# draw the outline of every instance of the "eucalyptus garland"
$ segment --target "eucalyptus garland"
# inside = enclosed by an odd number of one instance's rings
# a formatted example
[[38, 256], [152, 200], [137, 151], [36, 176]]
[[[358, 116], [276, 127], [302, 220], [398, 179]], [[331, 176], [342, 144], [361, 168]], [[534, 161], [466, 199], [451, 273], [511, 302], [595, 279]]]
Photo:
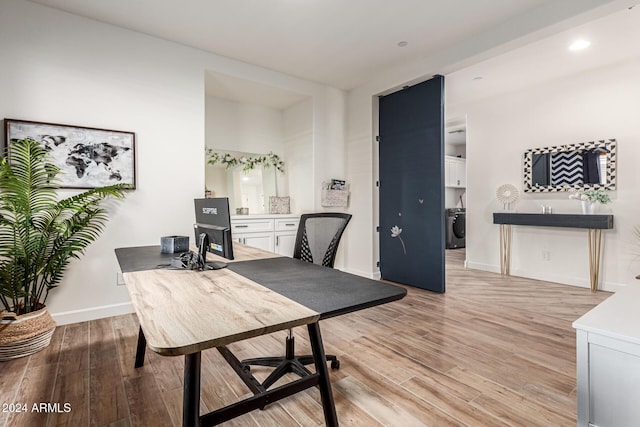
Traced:
[[229, 153], [224, 153], [215, 151], [207, 147], [206, 151], [207, 159], [207, 163], [213, 165], [219, 163], [223, 165], [228, 169], [239, 165], [243, 165], [243, 171], [248, 171], [260, 166], [264, 168], [274, 167], [279, 172], [284, 173], [284, 162], [279, 157], [279, 156], [271, 152], [265, 155], [260, 155], [255, 157], [243, 156], [237, 158]]

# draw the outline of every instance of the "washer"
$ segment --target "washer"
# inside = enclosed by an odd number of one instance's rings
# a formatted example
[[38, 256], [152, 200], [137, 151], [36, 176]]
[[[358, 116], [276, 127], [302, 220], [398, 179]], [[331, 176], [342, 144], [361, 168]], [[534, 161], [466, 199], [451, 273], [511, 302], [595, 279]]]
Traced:
[[465, 248], [466, 211], [465, 208], [452, 208], [445, 210], [446, 242], [446, 249]]

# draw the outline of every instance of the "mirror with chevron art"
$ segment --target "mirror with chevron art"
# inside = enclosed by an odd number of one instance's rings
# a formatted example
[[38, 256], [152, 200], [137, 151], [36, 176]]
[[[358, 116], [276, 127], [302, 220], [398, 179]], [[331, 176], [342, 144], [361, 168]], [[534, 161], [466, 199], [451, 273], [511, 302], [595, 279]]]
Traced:
[[524, 154], [524, 192], [543, 192], [566, 191], [573, 189], [583, 189], [587, 188], [611, 190], [616, 190], [616, 176], [617, 144], [615, 139], [604, 140], [573, 144], [529, 149]]

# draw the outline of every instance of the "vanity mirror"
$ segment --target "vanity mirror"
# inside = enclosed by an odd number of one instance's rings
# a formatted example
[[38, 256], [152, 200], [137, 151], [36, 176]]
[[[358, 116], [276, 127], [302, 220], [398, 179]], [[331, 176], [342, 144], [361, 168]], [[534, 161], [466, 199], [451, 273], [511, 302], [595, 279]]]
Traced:
[[616, 178], [617, 144], [615, 139], [548, 147], [529, 149], [524, 154], [524, 192], [545, 192], [566, 191], [571, 189], [590, 188], [601, 188], [607, 190], [616, 190]]
[[[208, 160], [205, 173], [206, 189], [211, 192], [210, 197], [228, 197], [232, 214], [263, 214], [269, 212], [269, 197], [277, 195], [277, 170], [283, 171], [283, 164], [279, 167], [271, 161], [274, 157], [279, 162], [279, 157], [272, 154], [262, 154], [231, 151], [227, 151], [212, 155], [216, 151], [210, 150], [206, 153]], [[266, 168], [266, 162], [270, 162]], [[212, 157], [216, 160], [211, 161]]]

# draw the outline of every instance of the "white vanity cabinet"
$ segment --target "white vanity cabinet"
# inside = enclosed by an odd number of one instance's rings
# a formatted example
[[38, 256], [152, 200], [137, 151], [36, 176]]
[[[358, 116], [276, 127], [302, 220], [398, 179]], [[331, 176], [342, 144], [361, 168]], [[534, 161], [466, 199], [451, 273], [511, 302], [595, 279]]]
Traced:
[[445, 164], [445, 187], [466, 188], [466, 159], [457, 157], [449, 156], [445, 156], [444, 160]]
[[640, 310], [638, 306], [640, 299], [640, 286], [630, 285], [613, 295], [573, 323], [577, 336], [577, 410], [578, 427], [619, 427], [640, 425]]
[[232, 238], [236, 242], [277, 253], [286, 256], [292, 257], [299, 220], [299, 216], [295, 215], [236, 215], [231, 217]]

